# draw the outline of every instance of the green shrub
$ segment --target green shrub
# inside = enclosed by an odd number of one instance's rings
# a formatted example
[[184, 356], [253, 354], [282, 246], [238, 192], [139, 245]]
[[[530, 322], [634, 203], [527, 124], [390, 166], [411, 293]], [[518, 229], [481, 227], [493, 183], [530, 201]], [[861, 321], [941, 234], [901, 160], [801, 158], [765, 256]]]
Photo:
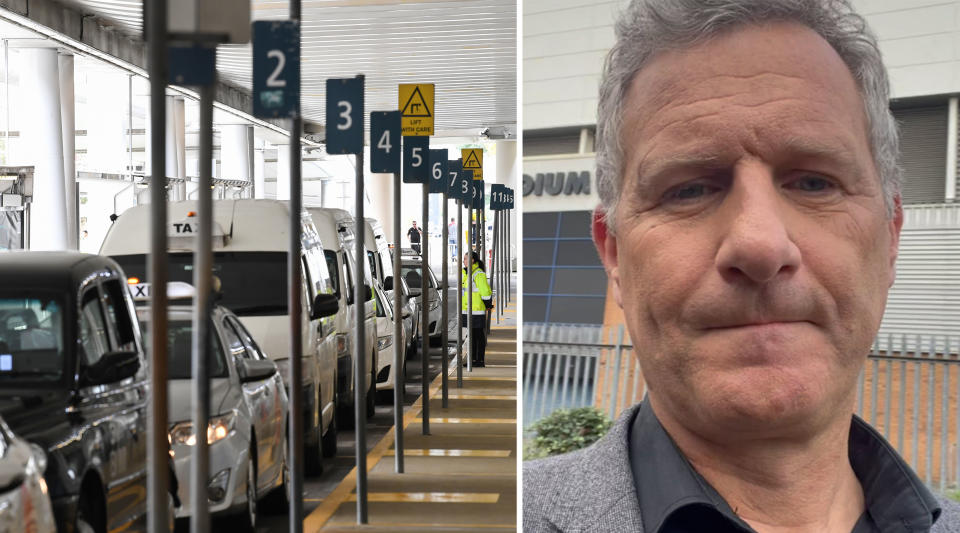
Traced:
[[582, 407], [573, 409], [560, 409], [556, 410], [546, 417], [532, 424], [528, 429], [536, 435], [525, 443], [524, 459], [533, 459], [565, 453], [586, 447], [598, 440], [607, 433], [613, 422], [599, 410], [593, 407]]

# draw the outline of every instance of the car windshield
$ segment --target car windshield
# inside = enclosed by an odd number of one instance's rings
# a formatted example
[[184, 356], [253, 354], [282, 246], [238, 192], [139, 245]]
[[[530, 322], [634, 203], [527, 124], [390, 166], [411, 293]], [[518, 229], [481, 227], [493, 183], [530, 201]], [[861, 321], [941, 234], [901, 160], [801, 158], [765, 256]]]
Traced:
[[[222, 297], [217, 303], [229, 309], [239, 316], [270, 316], [287, 315], [287, 252], [215, 252], [214, 257], [214, 274], [220, 279]], [[189, 253], [170, 254], [169, 281], [180, 281], [193, 284], [193, 256]], [[149, 281], [146, 275], [146, 255], [124, 255], [111, 257], [120, 264], [127, 276], [136, 277], [144, 281]]]
[[63, 376], [65, 355], [64, 348], [64, 306], [60, 298], [52, 296], [37, 296], [37, 291], [29, 291], [29, 295], [0, 290], [0, 382], [25, 382], [38, 383], [58, 381]]
[[[168, 324], [168, 379], [192, 379], [192, 320], [171, 320]], [[211, 378], [219, 378], [228, 377], [228, 371], [219, 340], [215, 330], [211, 329], [208, 365], [208, 373]], [[142, 331], [148, 331], [149, 325], [144, 315], [138, 312]]]
[[[408, 286], [414, 290], [420, 290], [422, 282], [421, 279], [421, 265], [415, 265], [405, 264], [401, 266], [401, 275]], [[428, 287], [436, 287], [432, 276], [428, 274], [427, 281]]]

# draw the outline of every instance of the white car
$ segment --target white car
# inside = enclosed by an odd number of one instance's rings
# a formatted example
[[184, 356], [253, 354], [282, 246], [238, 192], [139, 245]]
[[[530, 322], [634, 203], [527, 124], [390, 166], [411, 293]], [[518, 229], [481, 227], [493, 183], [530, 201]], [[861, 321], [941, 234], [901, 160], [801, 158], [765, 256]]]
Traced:
[[[378, 286], [375, 290], [376, 295], [377, 311], [376, 315], [378, 336], [377, 344], [378, 352], [377, 391], [394, 389], [397, 380], [394, 363], [394, 315], [391, 297], [382, 290]], [[409, 319], [410, 312], [405, 306], [402, 310], [401, 323], [402, 323], [400, 345], [405, 348], [408, 340], [412, 335]], [[401, 376], [405, 371], [405, 353], [401, 353], [402, 364], [401, 369]]]
[[[221, 306], [213, 306], [209, 368], [210, 384], [210, 409], [207, 433], [209, 445], [209, 483], [206, 488], [211, 514], [223, 515], [240, 514], [244, 529], [255, 530], [258, 514], [258, 501], [269, 495], [280, 502], [286, 502], [292, 489], [286, 434], [288, 399], [275, 363], [265, 356], [236, 315]], [[169, 354], [169, 434], [179, 486], [180, 507], [176, 518], [185, 518], [192, 514], [190, 495], [190, 475], [192, 450], [196, 441], [192, 423], [192, 386], [191, 373], [192, 306], [170, 302], [168, 338]], [[143, 325], [149, 321], [149, 308], [142, 307], [136, 311]]]
[[43, 473], [46, 469], [46, 456], [40, 447], [30, 444], [13, 434], [4, 421], [0, 418], [0, 532], [9, 533], [56, 533], [53, 511]]

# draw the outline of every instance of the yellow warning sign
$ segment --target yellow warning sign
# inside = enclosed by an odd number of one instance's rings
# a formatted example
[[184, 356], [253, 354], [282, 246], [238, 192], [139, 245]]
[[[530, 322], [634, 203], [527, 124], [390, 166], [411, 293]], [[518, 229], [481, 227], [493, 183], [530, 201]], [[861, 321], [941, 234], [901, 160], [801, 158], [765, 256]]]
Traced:
[[483, 180], [483, 148], [465, 148], [461, 149], [462, 163], [462, 170], [473, 170], [473, 180]]
[[434, 84], [399, 84], [399, 106], [401, 111], [403, 136], [430, 136], [434, 134], [434, 99], [435, 89]]

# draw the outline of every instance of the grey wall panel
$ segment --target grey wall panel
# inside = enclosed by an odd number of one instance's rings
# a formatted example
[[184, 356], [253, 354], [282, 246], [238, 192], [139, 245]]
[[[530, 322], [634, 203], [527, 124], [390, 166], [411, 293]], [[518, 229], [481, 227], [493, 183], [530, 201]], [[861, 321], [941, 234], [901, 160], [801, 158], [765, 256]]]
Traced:
[[936, 106], [898, 109], [893, 110], [900, 129], [901, 147], [901, 164], [903, 168], [903, 204], [930, 203], [944, 202], [945, 196], [947, 139], [948, 119], [948, 108], [946, 104]]

